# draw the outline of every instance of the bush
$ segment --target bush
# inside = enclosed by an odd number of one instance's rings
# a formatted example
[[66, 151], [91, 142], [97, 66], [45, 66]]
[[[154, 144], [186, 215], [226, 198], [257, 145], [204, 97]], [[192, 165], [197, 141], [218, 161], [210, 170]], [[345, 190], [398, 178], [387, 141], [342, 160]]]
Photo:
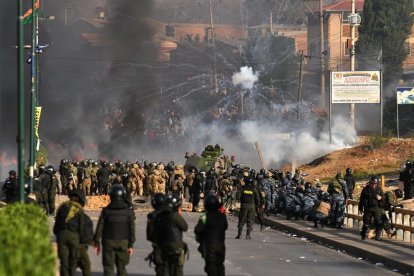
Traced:
[[37, 206], [30, 204], [26, 204], [16, 203], [0, 209], [0, 242], [1, 246], [0, 253], [0, 275], [9, 275], [24, 276], [28, 275], [35, 276], [39, 275], [52, 276], [56, 275], [56, 256], [53, 252], [50, 239], [51, 235], [49, 228], [48, 219], [43, 210]]
[[379, 135], [374, 135], [369, 138], [369, 144], [372, 149], [378, 149], [380, 148], [390, 140], [390, 138], [388, 137], [383, 136]]

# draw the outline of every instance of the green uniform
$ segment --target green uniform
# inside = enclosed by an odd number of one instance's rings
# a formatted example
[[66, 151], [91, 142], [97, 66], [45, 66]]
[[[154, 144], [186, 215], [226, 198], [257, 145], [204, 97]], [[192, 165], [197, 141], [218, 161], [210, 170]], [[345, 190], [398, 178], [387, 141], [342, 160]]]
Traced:
[[88, 253], [88, 245], [86, 244], [80, 244], [79, 248], [81, 249], [79, 251], [78, 266], [81, 268], [83, 276], [91, 276], [91, 264]]
[[162, 270], [158, 275], [169, 276], [167, 275], [179, 276], [183, 275], [184, 260], [187, 247], [182, 238], [182, 232], [187, 231], [188, 229], [188, 225], [181, 215], [166, 205], [165, 208], [161, 208], [159, 212], [154, 219], [154, 241], [161, 251], [161, 256]]
[[79, 242], [83, 232], [84, 222], [82, 214], [83, 210], [80, 204], [71, 200], [60, 205], [57, 211], [53, 231], [57, 238], [58, 252], [58, 256], [60, 260], [60, 275], [63, 276], [75, 276], [79, 253]]
[[250, 235], [254, 221], [256, 210], [256, 206], [259, 206], [260, 200], [259, 195], [256, 189], [251, 185], [243, 185], [237, 195], [237, 199], [240, 201], [241, 205], [239, 216], [238, 229], [238, 234], [237, 238], [240, 238], [244, 224], [247, 224], [247, 229], [246, 238], [250, 238]]
[[[366, 185], [361, 192], [359, 207], [359, 210], [364, 213], [363, 216], [363, 226], [361, 232], [361, 237], [364, 239], [369, 226], [374, 219], [374, 223], [376, 230], [376, 239], [379, 239], [382, 231], [382, 216], [383, 212], [382, 208], [382, 204], [384, 196], [382, 189], [378, 186], [376, 188], [372, 188], [371, 185]], [[380, 200], [377, 199], [377, 196], [381, 196]]]
[[94, 237], [95, 246], [100, 247], [100, 243], [102, 240], [102, 259], [105, 276], [110, 276], [114, 275], [114, 268], [116, 265], [117, 269], [118, 275], [127, 275], [126, 266], [129, 262], [128, 248], [132, 248], [135, 241], [135, 214], [127, 205], [124, 201], [118, 200], [120, 201], [112, 201], [108, 206], [103, 209], [99, 218]]

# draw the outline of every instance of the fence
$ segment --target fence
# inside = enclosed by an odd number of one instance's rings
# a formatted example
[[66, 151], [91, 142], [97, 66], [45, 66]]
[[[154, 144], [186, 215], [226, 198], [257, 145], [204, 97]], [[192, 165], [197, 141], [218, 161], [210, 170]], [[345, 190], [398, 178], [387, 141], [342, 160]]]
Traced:
[[[410, 210], [401, 208], [396, 208], [392, 214], [391, 220], [394, 228], [397, 229], [397, 234], [395, 237], [395, 239], [404, 241], [414, 243], [414, 210]], [[359, 212], [358, 207], [359, 202], [354, 200], [348, 200], [346, 207], [346, 215], [344, 223], [346, 227], [355, 229], [360, 230], [362, 226], [362, 216]], [[388, 211], [387, 214], [388, 217]]]

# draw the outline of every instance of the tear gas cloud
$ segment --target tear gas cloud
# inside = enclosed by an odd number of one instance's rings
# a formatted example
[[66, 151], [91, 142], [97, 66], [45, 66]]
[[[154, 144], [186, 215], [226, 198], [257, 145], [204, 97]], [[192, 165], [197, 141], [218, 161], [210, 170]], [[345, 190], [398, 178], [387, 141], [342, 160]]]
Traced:
[[253, 68], [246, 66], [245, 66], [240, 69], [240, 72], [234, 73], [232, 77], [232, 81], [235, 86], [240, 85], [245, 89], [252, 89], [254, 85], [259, 79], [259, 75], [257, 72], [253, 72]]

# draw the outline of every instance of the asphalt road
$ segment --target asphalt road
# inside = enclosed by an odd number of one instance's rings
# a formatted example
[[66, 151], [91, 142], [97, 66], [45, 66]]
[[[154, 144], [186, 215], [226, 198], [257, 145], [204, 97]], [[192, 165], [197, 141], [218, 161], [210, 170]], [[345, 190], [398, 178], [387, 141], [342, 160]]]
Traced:
[[[252, 240], [234, 240], [237, 233], [237, 218], [229, 215], [229, 228], [226, 243], [227, 248], [226, 261], [226, 275], [238, 276], [245, 275], [257, 276], [262, 275], [387, 275], [396, 275], [395, 273], [379, 266], [374, 265], [321, 245], [271, 229], [259, 231], [259, 227], [255, 226], [255, 230], [252, 234]], [[129, 275], [155, 275], [154, 270], [143, 260], [151, 250], [151, 246], [145, 239], [146, 213], [136, 212], [136, 231], [137, 241], [134, 246], [135, 251], [127, 268]], [[203, 268], [204, 262], [197, 250], [197, 243], [195, 242], [193, 230], [200, 214], [190, 213], [184, 213], [185, 218], [189, 224], [190, 229], [185, 235], [185, 240], [190, 248], [190, 259], [186, 262], [184, 271], [187, 276], [205, 275]], [[102, 275], [101, 256], [97, 256], [90, 247], [89, 254], [91, 259], [93, 275]], [[90, 212], [92, 219], [96, 222], [99, 214], [98, 212]]]

